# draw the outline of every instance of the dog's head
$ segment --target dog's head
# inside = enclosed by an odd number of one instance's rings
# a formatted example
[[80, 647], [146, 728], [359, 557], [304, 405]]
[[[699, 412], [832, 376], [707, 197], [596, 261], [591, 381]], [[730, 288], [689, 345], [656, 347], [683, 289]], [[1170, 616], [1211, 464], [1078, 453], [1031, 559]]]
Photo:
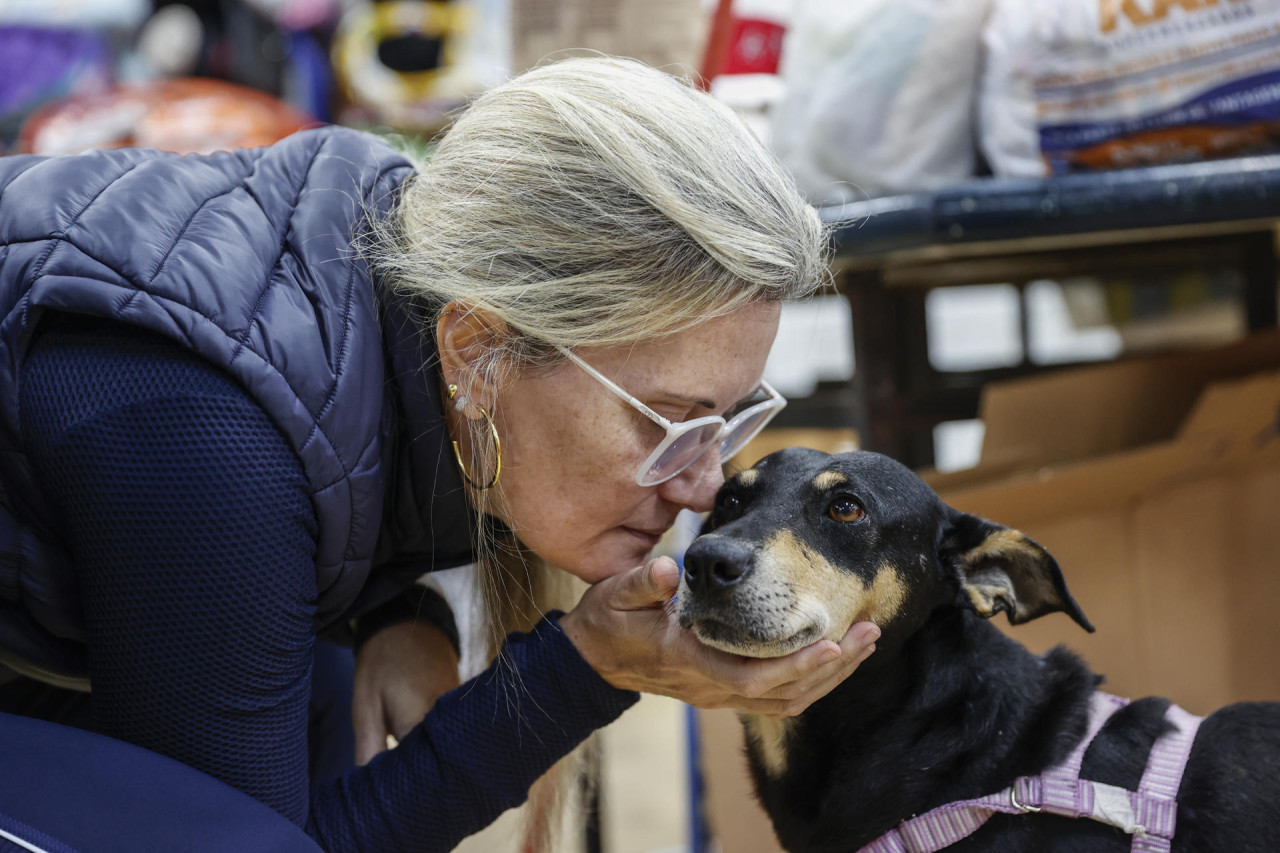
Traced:
[[678, 606], [679, 621], [706, 644], [741, 656], [770, 657], [786, 654], [823, 638], [839, 641], [850, 626], [859, 621], [875, 622], [886, 635], [909, 633], [939, 607], [962, 606], [988, 618], [1003, 610], [1014, 625], [1054, 612], [1065, 612], [1088, 631], [1094, 630], [1067, 589], [1057, 562], [1042, 547], [1018, 532], [950, 508], [913, 472], [887, 457], [867, 451], [834, 455], [799, 448], [779, 451], [730, 479], [721, 490], [711, 517], [686, 554]]

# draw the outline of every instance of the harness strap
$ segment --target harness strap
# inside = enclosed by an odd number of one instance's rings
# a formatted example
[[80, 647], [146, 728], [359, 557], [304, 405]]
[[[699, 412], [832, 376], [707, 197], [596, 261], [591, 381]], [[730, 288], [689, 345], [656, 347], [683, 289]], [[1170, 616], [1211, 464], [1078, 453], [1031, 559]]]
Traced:
[[[1074, 783], [1088, 745], [1109, 717], [1127, 704], [1128, 700], [1098, 691], [1092, 695], [1088, 727], [1084, 737], [1063, 762], [1038, 777], [1019, 777], [1011, 787], [998, 793], [945, 805], [905, 821], [861, 849], [858, 853], [935, 853], [973, 834], [995, 813], [1019, 814], [1044, 808], [1059, 814], [1081, 798]], [[1053, 771], [1073, 768], [1072, 778]], [[1042, 779], [1049, 779], [1049, 785], [1042, 785]]]
[[1010, 787], [989, 796], [948, 804], [903, 822], [861, 849], [858, 853], [935, 853], [973, 834], [995, 813], [1018, 814], [1041, 811], [1073, 818], [1087, 817], [1117, 827], [1134, 836], [1132, 853], [1169, 853], [1176, 822], [1178, 788], [1201, 719], [1172, 704], [1165, 715], [1175, 728], [1155, 741], [1137, 792], [1078, 778], [1083, 755], [1106, 721], [1118, 710], [1128, 704], [1128, 700], [1098, 691], [1092, 697], [1087, 733], [1065, 760], [1035, 777], [1018, 777]]
[[1096, 690], [1092, 695], [1089, 721], [1085, 735], [1064, 761], [1045, 770], [1037, 777], [1023, 777], [1040, 783], [1041, 791], [1040, 801], [1028, 804], [1020, 800], [1024, 805], [1039, 806], [1053, 812], [1066, 814], [1074, 810], [1073, 816], [1090, 813], [1093, 803], [1085, 805], [1079, 783], [1080, 770], [1085, 753], [1107, 720], [1117, 711], [1129, 704], [1129, 700]]
[[1176, 827], [1176, 799], [1193, 743], [1203, 718], [1193, 715], [1174, 704], [1166, 710], [1166, 719], [1175, 727], [1155, 742], [1136, 795], [1135, 809], [1138, 822], [1146, 828], [1146, 834], [1135, 836], [1131, 853], [1168, 853]]

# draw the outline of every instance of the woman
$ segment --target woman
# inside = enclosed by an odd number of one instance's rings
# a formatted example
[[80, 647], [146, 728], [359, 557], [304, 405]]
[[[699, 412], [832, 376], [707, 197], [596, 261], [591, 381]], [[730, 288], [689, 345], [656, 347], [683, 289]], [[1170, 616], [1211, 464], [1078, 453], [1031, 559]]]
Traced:
[[[822, 273], [823, 229], [774, 161], [729, 112], [694, 90], [630, 61], [573, 60], [535, 70], [482, 97], [461, 117], [420, 172], [370, 137], [336, 127], [297, 135], [269, 148], [194, 159], [137, 151], [0, 161], [0, 399], [4, 399], [0, 459], [0, 657], [24, 680], [92, 688], [93, 727], [186, 762], [251, 794], [304, 827], [325, 849], [444, 850], [524, 799], [531, 783], [591, 732], [619, 716], [641, 690], [776, 715], [795, 714], [844, 679], [871, 647], [876, 630], [867, 624], [778, 660], [740, 661], [702, 647], [664, 610], [678, 579], [670, 560], [644, 561], [680, 509], [707, 510], [720, 481], [720, 461], [779, 406], [760, 379], [783, 299], [808, 294]], [[594, 585], [567, 615], [553, 611], [504, 642], [499, 662], [467, 686], [435, 700], [455, 663], [441, 632], [413, 619], [424, 606], [413, 580], [426, 571], [471, 562], [537, 579], [533, 557]], [[351, 628], [362, 642], [354, 708], [365, 758], [391, 733], [400, 747], [310, 788], [307, 723], [319, 634]], [[527, 611], [529, 583], [505, 583], [496, 613]], [[716, 418], [760, 402], [745, 428], [723, 437]]]

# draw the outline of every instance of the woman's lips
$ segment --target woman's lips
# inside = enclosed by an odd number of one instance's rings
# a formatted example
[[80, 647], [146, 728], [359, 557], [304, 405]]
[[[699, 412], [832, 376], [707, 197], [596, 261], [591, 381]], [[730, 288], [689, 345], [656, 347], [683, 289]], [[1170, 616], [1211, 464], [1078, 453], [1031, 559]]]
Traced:
[[634, 538], [645, 544], [650, 549], [656, 546], [660, 541], [665, 530], [657, 533], [630, 527], [623, 526], [621, 529]]

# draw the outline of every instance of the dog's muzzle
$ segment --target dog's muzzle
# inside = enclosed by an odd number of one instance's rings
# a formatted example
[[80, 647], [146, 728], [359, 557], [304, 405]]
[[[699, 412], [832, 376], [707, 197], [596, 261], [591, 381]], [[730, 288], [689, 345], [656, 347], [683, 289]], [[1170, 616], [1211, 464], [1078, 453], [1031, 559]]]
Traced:
[[757, 657], [777, 657], [818, 638], [820, 632], [814, 622], [794, 607], [794, 599], [782, 575], [771, 570], [768, 556], [757, 544], [709, 533], [695, 540], [687, 551], [678, 608], [680, 624], [695, 633], [702, 643], [729, 653]]

